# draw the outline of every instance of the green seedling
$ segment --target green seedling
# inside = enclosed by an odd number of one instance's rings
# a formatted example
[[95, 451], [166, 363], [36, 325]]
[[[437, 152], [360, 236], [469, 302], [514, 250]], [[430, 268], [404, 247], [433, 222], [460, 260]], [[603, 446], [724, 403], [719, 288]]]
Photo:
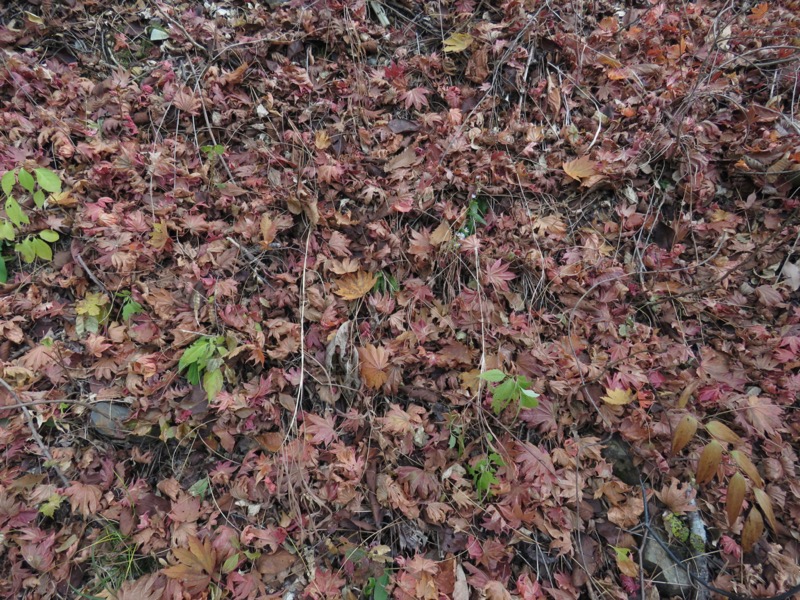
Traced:
[[491, 390], [492, 398], [491, 406], [496, 415], [501, 414], [510, 404], [516, 404], [518, 408], [535, 408], [538, 404], [539, 394], [532, 390], [530, 381], [523, 375], [511, 376], [498, 369], [493, 369], [481, 373], [480, 378], [484, 381], [498, 384]]

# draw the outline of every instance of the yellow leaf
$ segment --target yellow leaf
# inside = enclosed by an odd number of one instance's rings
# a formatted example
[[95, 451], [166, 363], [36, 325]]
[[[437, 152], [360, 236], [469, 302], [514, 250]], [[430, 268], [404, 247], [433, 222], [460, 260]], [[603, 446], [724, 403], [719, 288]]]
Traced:
[[359, 271], [355, 273], [349, 273], [338, 279], [338, 288], [335, 293], [346, 300], [356, 300], [361, 298], [367, 294], [374, 286], [377, 280], [377, 276], [363, 271]]
[[686, 414], [681, 420], [673, 433], [672, 448], [672, 454], [674, 455], [681, 451], [691, 440], [695, 435], [698, 425], [697, 421], [692, 415]]
[[744, 478], [738, 471], [731, 479], [728, 485], [726, 505], [726, 509], [728, 524], [731, 528], [739, 515], [742, 507], [746, 489], [746, 483]]
[[635, 395], [629, 390], [616, 389], [612, 390], [606, 389], [606, 395], [601, 398], [608, 404], [618, 406], [626, 405], [634, 401]]
[[377, 347], [371, 344], [367, 344], [364, 348], [358, 348], [360, 373], [367, 386], [373, 389], [379, 389], [382, 385], [388, 381], [389, 354], [385, 348], [381, 346]]
[[705, 446], [698, 461], [696, 477], [697, 483], [701, 485], [710, 482], [713, 478], [718, 468], [721, 461], [723, 448], [718, 441], [713, 440]]
[[705, 425], [707, 432], [715, 439], [721, 442], [730, 443], [736, 445], [741, 443], [741, 438], [727, 426], [720, 421], [712, 420]]
[[741, 538], [741, 545], [745, 553], [750, 552], [763, 533], [764, 529], [763, 520], [759, 511], [755, 507], [751, 509], [742, 531]]
[[456, 53], [464, 51], [473, 43], [474, 39], [470, 34], [462, 33], [456, 33], [444, 40], [444, 53]]
[[260, 231], [262, 238], [260, 245], [264, 248], [268, 248], [270, 244], [274, 241], [277, 231], [274, 223], [269, 214], [265, 213], [262, 216], [260, 223]]
[[562, 168], [568, 176], [577, 181], [595, 176], [599, 173], [595, 170], [595, 162], [586, 155], [575, 160], [563, 163]]
[[324, 150], [331, 146], [332, 141], [330, 137], [326, 131], [321, 130], [316, 132], [315, 137], [315, 147], [320, 150]]
[[765, 485], [756, 467], [748, 456], [739, 450], [730, 451], [730, 455], [739, 467], [751, 480], [754, 486], [761, 488]]
[[757, 502], [773, 531], [777, 532], [777, 522], [774, 513], [771, 500], [767, 493], [761, 489], [755, 487], [754, 491]]
[[446, 221], [442, 221], [432, 233], [430, 239], [431, 244], [435, 246], [439, 246], [451, 240], [452, 238], [452, 232], [449, 225]]

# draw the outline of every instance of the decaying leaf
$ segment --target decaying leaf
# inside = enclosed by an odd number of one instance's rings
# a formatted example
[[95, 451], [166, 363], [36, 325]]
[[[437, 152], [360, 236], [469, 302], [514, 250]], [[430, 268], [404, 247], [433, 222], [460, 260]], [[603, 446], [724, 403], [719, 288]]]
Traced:
[[772, 530], [777, 533], [777, 521], [775, 517], [772, 505], [772, 502], [769, 496], [763, 489], [755, 488], [754, 491], [756, 501], [767, 521], [767, 522]]
[[389, 352], [383, 347], [370, 344], [358, 349], [360, 364], [359, 364], [361, 376], [367, 386], [373, 389], [378, 389], [389, 380]]
[[474, 41], [473, 37], [467, 33], [455, 33], [444, 40], [443, 44], [445, 53], [457, 53], [462, 52], [468, 48]]
[[719, 442], [713, 440], [705, 446], [700, 455], [697, 465], [696, 480], [698, 484], [702, 485], [710, 482], [716, 473], [721, 461], [723, 448]]
[[346, 300], [356, 300], [361, 298], [370, 292], [373, 288], [377, 280], [377, 275], [358, 270], [356, 273], [348, 273], [337, 280], [338, 286], [335, 293]]
[[737, 472], [729, 481], [727, 490], [726, 509], [728, 523], [731, 528], [739, 515], [742, 507], [746, 490], [746, 482], [743, 476]]
[[764, 531], [764, 526], [761, 514], [757, 508], [753, 507], [750, 511], [743, 528], [741, 536], [741, 544], [744, 552], [750, 552], [756, 543], [761, 537]]
[[726, 425], [720, 421], [712, 420], [705, 424], [706, 431], [716, 440], [726, 443], [737, 445], [742, 443], [741, 438]]
[[635, 394], [629, 390], [619, 389], [606, 389], [606, 393], [602, 398], [603, 401], [610, 405], [619, 406], [630, 404], [635, 398]]
[[756, 467], [752, 462], [748, 455], [739, 450], [732, 450], [730, 455], [739, 467], [750, 479], [756, 488], [763, 488], [764, 483]]
[[673, 433], [671, 453], [675, 455], [683, 449], [691, 440], [695, 435], [698, 425], [698, 421], [692, 415], [686, 414], [681, 420]]
[[578, 181], [592, 177], [598, 174], [595, 167], [595, 162], [587, 156], [585, 156], [563, 163], [563, 171], [570, 177]]

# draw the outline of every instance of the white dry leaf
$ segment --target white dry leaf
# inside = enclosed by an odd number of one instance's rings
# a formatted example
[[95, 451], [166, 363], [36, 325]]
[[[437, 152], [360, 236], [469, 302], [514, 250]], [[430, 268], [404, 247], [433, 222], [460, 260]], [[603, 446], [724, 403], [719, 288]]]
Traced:
[[792, 263], [786, 262], [783, 267], [781, 274], [783, 280], [792, 291], [797, 291], [800, 287], [800, 266], [796, 263]]

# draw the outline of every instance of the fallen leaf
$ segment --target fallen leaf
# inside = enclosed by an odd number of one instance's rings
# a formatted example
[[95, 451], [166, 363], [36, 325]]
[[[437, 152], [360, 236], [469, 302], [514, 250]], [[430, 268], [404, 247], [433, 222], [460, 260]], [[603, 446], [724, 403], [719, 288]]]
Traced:
[[741, 542], [742, 548], [746, 553], [751, 551], [756, 543], [761, 537], [764, 531], [764, 526], [762, 517], [758, 509], [753, 507], [750, 511], [742, 531], [741, 538]]
[[699, 458], [697, 466], [696, 480], [698, 484], [702, 485], [711, 481], [715, 475], [721, 461], [723, 448], [719, 442], [713, 440], [704, 447]]
[[737, 471], [729, 482], [727, 490], [726, 507], [726, 513], [729, 527], [732, 527], [739, 515], [742, 508], [746, 489], [746, 483], [744, 477]]
[[578, 181], [598, 175], [598, 173], [595, 168], [595, 162], [587, 156], [584, 156], [571, 161], [563, 163], [562, 167], [565, 173], [574, 180]]
[[739, 467], [750, 479], [755, 486], [759, 488], [763, 487], [764, 483], [756, 467], [751, 460], [748, 455], [738, 450], [730, 451], [730, 455]]
[[455, 33], [443, 41], [443, 49], [445, 53], [455, 53], [462, 52], [468, 48], [473, 43], [474, 39], [469, 33]]
[[606, 388], [606, 395], [601, 398], [604, 402], [611, 405], [620, 406], [630, 404], [635, 399], [635, 395], [630, 390], [616, 389], [611, 390]]
[[388, 381], [389, 375], [388, 369], [389, 365], [389, 354], [385, 348], [369, 344], [364, 347], [358, 349], [360, 361], [359, 367], [361, 375], [367, 386], [373, 389], [379, 389], [382, 385]]
[[673, 434], [671, 451], [672, 455], [675, 455], [683, 449], [691, 440], [695, 435], [698, 425], [698, 421], [691, 415], [686, 414], [680, 421]]
[[346, 300], [356, 300], [361, 298], [371, 291], [377, 280], [376, 275], [359, 270], [355, 273], [350, 273], [345, 275], [337, 280], [338, 288], [334, 293]]
[[774, 513], [771, 500], [765, 491], [759, 488], [755, 488], [754, 492], [757, 503], [767, 520], [767, 522], [772, 530], [777, 533], [777, 522]]
[[741, 444], [741, 438], [726, 425], [719, 421], [713, 420], [705, 424], [706, 431], [715, 439], [721, 442], [730, 443], [736, 445]]

